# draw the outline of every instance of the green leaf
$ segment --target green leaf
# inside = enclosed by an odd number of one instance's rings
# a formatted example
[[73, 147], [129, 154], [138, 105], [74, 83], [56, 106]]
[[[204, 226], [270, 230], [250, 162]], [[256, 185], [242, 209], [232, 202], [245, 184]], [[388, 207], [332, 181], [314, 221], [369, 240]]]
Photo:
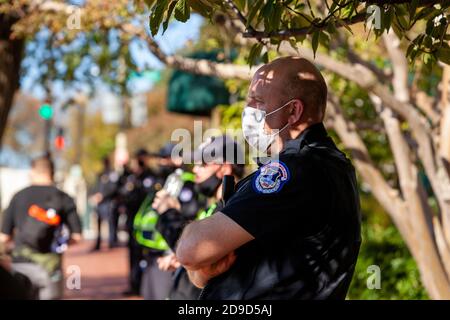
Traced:
[[150, 8], [153, 6], [156, 1], [157, 0], [145, 0], [145, 4]]
[[412, 0], [408, 5], [409, 8], [408, 9], [410, 17], [410, 20], [413, 20], [413, 18], [415, 15], [418, 5], [419, 1], [417, 0]]
[[212, 8], [206, 5], [203, 2], [196, 0], [189, 2], [190, 6], [193, 10], [194, 11], [198, 13], [202, 16], [208, 18], [210, 18], [212, 10]]
[[431, 48], [433, 44], [433, 40], [432, 37], [428, 36], [426, 36], [423, 38], [422, 45], [426, 48]]
[[397, 22], [394, 21], [392, 24], [392, 28], [394, 32], [400, 40], [401, 39], [403, 38], [403, 32], [401, 28], [400, 27]]
[[394, 10], [391, 8], [389, 8], [387, 12], [385, 12], [381, 11], [382, 21], [382, 33], [385, 29], [388, 32], [390, 30], [391, 24], [393, 20], [394, 16]]
[[[244, 11], [245, 7], [245, 5], [246, 1], [244, 0], [235, 0], [234, 2], [236, 6], [241, 12]], [[198, 1], [199, 0], [194, 0], [194, 2]]]
[[269, 0], [262, 9], [261, 14], [264, 18], [264, 27], [266, 32], [270, 32], [275, 29], [274, 28], [274, 27], [272, 19], [273, 14], [274, 6], [273, 0]]
[[399, 25], [400, 28], [401, 26], [401, 29], [406, 29], [408, 28], [408, 24], [405, 17], [401, 15], [397, 14], [394, 16], [397, 18]]
[[329, 19], [331, 20], [329, 21], [327, 26], [326, 29], [329, 34], [333, 34], [337, 33], [337, 30], [335, 25], [335, 21], [333, 19]]
[[[294, 28], [300, 28], [309, 27], [311, 24], [307, 19], [302, 16], [296, 16], [294, 17], [293, 17], [291, 22]], [[311, 21], [313, 20], [311, 17]]]
[[315, 31], [312, 35], [312, 40], [311, 40], [313, 52], [315, 57], [316, 52], [318, 47], [320, 34], [322, 32], [319, 30], [317, 31]]
[[290, 37], [289, 39], [289, 43], [293, 49], [298, 50], [297, 45], [297, 40], [296, 38]]
[[328, 48], [329, 48], [330, 38], [330, 36], [325, 32], [321, 31], [319, 35], [319, 42], [323, 47]]
[[252, 23], [257, 13], [261, 7], [262, 3], [263, 5], [263, 0], [257, 0], [252, 6], [251, 10], [249, 12], [247, 22], [247, 27]]
[[423, 20], [428, 21], [430, 17], [433, 17], [440, 13], [440, 10], [436, 9], [433, 7], [425, 7], [417, 13], [415, 19], [419, 20]]
[[413, 43], [411, 43], [408, 47], [406, 53], [406, 57], [410, 57], [411, 54], [413, 49], [414, 49], [415, 44]]
[[429, 64], [429, 63], [431, 60], [431, 54], [425, 53], [423, 55], [423, 60], [425, 64]]
[[339, 24], [340, 25], [343, 27], [353, 35], [353, 33], [351, 29], [345, 21], [341, 19], [337, 18], [336, 19], [336, 20]]
[[272, 28], [275, 30], [277, 30], [279, 29], [282, 13], [282, 7], [281, 5], [276, 3], [274, 6], [274, 11], [273, 9], [271, 20], [272, 24]]
[[190, 15], [190, 8], [187, 2], [187, 0], [178, 0], [175, 7], [175, 13], [174, 15], [177, 20], [182, 22], [186, 22], [189, 19]]
[[261, 43], [257, 43], [253, 45], [251, 49], [248, 57], [247, 60], [250, 66], [253, 66], [260, 55], [262, 50], [263, 44]]
[[170, 19], [172, 15], [172, 13], [175, 7], [176, 3], [175, 1], [171, 1], [169, 5], [168, 12], [167, 10], [165, 21], [163, 23], [163, 35], [166, 30], [167, 30]]
[[156, 35], [162, 22], [163, 16], [168, 4], [168, 0], [159, 0], [155, 5], [152, 10], [149, 21], [151, 34], [154, 36]]
[[442, 47], [438, 49], [436, 54], [438, 59], [444, 63], [450, 65], [450, 48], [446, 48]]

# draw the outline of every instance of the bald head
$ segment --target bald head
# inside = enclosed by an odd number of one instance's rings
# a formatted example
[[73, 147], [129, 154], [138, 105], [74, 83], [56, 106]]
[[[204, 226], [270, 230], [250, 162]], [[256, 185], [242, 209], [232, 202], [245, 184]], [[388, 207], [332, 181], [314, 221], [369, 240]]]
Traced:
[[325, 113], [327, 94], [327, 87], [324, 79], [319, 70], [310, 62], [304, 58], [296, 57], [281, 57], [259, 68], [255, 74], [255, 79], [273, 88], [274, 92], [278, 92], [281, 100], [280, 103], [287, 102], [293, 99], [299, 99], [303, 104], [303, 120], [308, 120], [312, 122], [322, 121]]
[[54, 166], [52, 161], [49, 157], [45, 156], [43, 156], [33, 160], [31, 164], [31, 168], [34, 174], [41, 175], [46, 175], [50, 177], [52, 177], [54, 172]]

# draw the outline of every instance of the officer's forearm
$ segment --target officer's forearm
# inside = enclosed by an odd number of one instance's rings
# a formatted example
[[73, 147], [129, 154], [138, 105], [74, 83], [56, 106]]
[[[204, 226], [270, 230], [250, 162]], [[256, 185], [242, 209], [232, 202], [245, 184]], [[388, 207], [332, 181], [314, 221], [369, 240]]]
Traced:
[[218, 212], [211, 216], [202, 220], [192, 222], [184, 229], [177, 246], [176, 255], [181, 264], [191, 269], [198, 269], [208, 267], [218, 262], [246, 243], [254, 239], [254, 237], [222, 213]]
[[191, 270], [197, 270], [205, 266], [210, 264], [215, 261], [204, 261], [203, 257], [199, 257], [199, 245], [201, 241], [199, 239], [200, 233], [197, 228], [197, 224], [199, 224], [199, 221], [194, 221], [185, 227], [179, 240], [178, 241], [176, 252], [176, 256], [178, 260], [186, 269]]

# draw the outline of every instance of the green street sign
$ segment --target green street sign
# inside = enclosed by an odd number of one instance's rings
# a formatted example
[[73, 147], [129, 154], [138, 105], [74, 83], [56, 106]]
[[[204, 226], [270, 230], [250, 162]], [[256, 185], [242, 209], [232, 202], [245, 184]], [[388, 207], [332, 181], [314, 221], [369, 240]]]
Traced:
[[53, 114], [53, 109], [51, 105], [47, 104], [42, 104], [39, 110], [39, 116], [45, 120], [49, 120], [52, 118]]

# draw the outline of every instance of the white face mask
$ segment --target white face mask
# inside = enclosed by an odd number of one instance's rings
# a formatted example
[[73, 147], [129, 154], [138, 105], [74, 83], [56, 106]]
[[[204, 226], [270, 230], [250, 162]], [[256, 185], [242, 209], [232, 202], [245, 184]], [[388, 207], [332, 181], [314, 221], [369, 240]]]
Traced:
[[244, 137], [249, 145], [253, 147], [260, 152], [265, 152], [274, 141], [277, 134], [278, 134], [286, 128], [288, 127], [289, 123], [274, 133], [265, 133], [264, 126], [266, 117], [280, 110], [289, 104], [292, 100], [289, 101], [289, 102], [271, 112], [267, 114], [265, 111], [257, 109], [252, 107], [246, 106], [242, 113], [242, 128]]

